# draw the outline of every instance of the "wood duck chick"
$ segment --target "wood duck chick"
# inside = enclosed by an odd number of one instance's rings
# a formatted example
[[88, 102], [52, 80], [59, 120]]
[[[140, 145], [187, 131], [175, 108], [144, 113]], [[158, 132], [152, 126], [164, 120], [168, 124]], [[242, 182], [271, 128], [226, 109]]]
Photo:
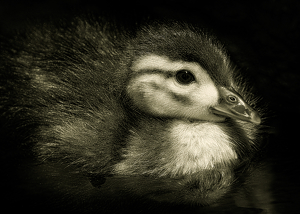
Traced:
[[141, 33], [130, 51], [134, 52], [130, 66], [131, 73], [126, 89], [126, 93], [132, 103], [132, 108], [139, 113], [136, 126], [132, 129], [127, 141], [127, 147], [123, 149], [125, 159], [114, 166], [114, 173], [118, 175], [136, 176], [141, 175], [164, 179], [164, 183], [172, 182], [171, 193], [160, 198], [175, 198], [174, 201], [193, 202], [205, 204], [215, 200], [229, 190], [235, 178], [234, 169], [248, 161], [256, 145], [255, 138], [257, 126], [261, 123], [260, 115], [249, 105], [254, 105], [254, 101], [249, 99], [249, 94], [240, 79], [237, 78], [227, 56], [221, 46], [206, 35], [200, 32], [194, 32], [186, 26], [175, 25], [171, 26], [159, 26], [158, 29], [150, 28]]
[[[115, 32], [110, 26], [79, 19], [66, 28], [50, 25], [35, 29], [9, 51], [3, 52], [7, 63], [1, 65], [3, 70], [10, 70], [14, 83], [8, 88], [16, 92], [10, 95], [10, 102], [2, 98], [3, 107], [14, 121], [20, 121], [19, 130], [29, 130], [26, 139], [34, 145], [34, 151], [46, 163], [51, 159], [75, 167], [75, 171], [101, 175], [110, 179], [119, 178], [124, 184], [124, 189], [131, 191], [135, 194], [146, 196], [156, 200], [180, 203], [190, 203], [203, 204], [212, 203], [228, 192], [239, 176], [240, 169], [248, 168], [259, 144], [257, 135], [261, 118], [253, 107], [257, 104], [232, 65], [222, 46], [213, 38], [199, 30], [184, 24], [154, 24], [141, 29], [133, 39]], [[14, 102], [15, 109], [8, 107]]]

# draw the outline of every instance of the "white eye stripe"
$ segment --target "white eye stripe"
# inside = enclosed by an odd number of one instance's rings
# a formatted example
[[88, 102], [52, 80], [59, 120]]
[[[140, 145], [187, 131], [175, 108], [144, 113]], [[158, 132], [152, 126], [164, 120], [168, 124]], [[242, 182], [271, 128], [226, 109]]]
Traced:
[[133, 73], [131, 77], [133, 78], [139, 76], [146, 75], [150, 75], [148, 74], [152, 75], [155, 74], [162, 75], [166, 78], [173, 77], [177, 74], [175, 73], [177, 72], [167, 71], [156, 69], [142, 69], [135, 73]]
[[200, 70], [201, 68], [198, 64], [190, 62], [176, 61], [172, 61], [170, 60], [166, 57], [154, 55], [148, 55], [142, 57], [133, 63], [132, 67], [131, 68], [133, 71], [138, 72], [142, 71], [149, 70], [165, 71], [174, 72], [174, 73], [180, 70], [188, 70], [192, 72], [195, 71]]

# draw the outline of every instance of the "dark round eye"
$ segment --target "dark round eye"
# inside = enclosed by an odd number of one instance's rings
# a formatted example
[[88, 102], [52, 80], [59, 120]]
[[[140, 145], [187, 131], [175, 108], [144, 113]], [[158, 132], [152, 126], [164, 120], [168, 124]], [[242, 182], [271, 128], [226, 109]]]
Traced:
[[194, 75], [190, 72], [186, 70], [180, 70], [182, 71], [178, 71], [176, 74], [176, 80], [181, 84], [188, 84], [194, 81], [195, 81], [195, 79]]

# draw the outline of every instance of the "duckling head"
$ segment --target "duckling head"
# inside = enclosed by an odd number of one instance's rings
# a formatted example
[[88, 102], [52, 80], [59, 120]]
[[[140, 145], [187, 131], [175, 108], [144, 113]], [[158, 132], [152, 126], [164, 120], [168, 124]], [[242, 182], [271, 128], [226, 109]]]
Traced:
[[224, 49], [213, 37], [206, 34], [199, 30], [183, 24], [174, 24], [170, 26], [162, 25], [154, 26], [144, 29], [133, 43], [129, 49], [133, 54], [130, 68], [132, 73], [130, 81], [127, 88], [127, 92], [138, 108], [143, 111], [155, 116], [175, 118], [183, 118], [193, 120], [220, 122], [228, 117], [251, 122], [255, 124], [260, 124], [260, 118], [257, 114], [237, 91], [241, 88], [237, 84], [245, 84], [238, 81], [234, 76], [234, 70]]
[[205, 69], [197, 62], [173, 61], [166, 56], [150, 55], [146, 55], [134, 62], [131, 68], [135, 73], [127, 88], [127, 92], [135, 104], [143, 111], [155, 116], [162, 117], [185, 119], [199, 121], [222, 122], [228, 117], [251, 122], [256, 124], [260, 124], [260, 118], [257, 112], [251, 108], [235, 90], [231, 87], [216, 85]]

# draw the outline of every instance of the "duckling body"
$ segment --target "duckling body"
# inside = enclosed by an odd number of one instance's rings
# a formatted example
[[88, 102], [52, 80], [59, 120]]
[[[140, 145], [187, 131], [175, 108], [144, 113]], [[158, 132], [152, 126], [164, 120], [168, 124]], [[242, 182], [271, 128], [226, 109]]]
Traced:
[[144, 28], [133, 38], [114, 31], [113, 26], [77, 19], [66, 28], [62, 26], [50, 25], [37, 28], [12, 44], [11, 48], [2, 51], [3, 62], [1, 66], [2, 75], [8, 75], [9, 80], [2, 89], [5, 94], [12, 91], [9, 96], [2, 97], [2, 111], [6, 113], [3, 118], [12, 120], [11, 124], [18, 123], [11, 133], [26, 133], [22, 143], [31, 144], [34, 152], [44, 164], [53, 161], [75, 168], [75, 172], [111, 177], [124, 178], [124, 189], [139, 195], [146, 195], [155, 200], [182, 203], [202, 204], [213, 203], [229, 191], [238, 178], [237, 171], [242, 165], [247, 168], [259, 144], [257, 134], [259, 129], [260, 117], [254, 108], [255, 102], [241, 80], [236, 74], [222, 46], [204, 33], [185, 24], [156, 24]]

